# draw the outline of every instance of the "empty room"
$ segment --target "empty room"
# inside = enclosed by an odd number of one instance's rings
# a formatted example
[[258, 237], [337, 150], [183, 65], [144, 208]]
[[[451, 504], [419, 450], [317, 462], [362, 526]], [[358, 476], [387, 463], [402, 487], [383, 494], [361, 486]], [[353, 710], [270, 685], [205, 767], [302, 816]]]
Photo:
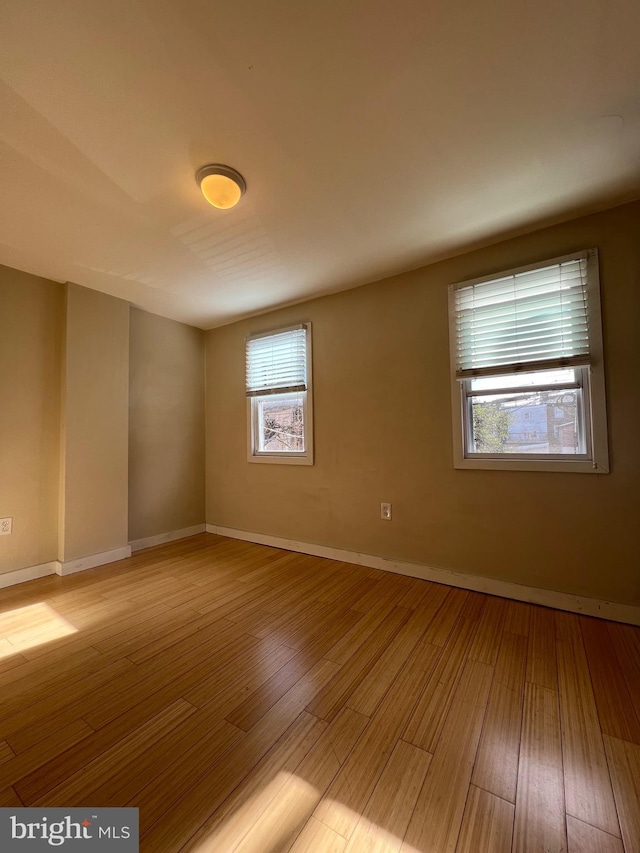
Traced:
[[202, 853], [640, 853], [640, 361], [640, 7], [633, 0], [542, 2], [223, 2], [199, 0], [3, 0], [0, 4], [0, 852]]

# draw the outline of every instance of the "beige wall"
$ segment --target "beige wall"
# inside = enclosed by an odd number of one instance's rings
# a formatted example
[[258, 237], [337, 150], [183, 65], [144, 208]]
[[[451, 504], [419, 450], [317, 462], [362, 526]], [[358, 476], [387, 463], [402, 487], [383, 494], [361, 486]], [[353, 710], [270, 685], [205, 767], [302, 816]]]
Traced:
[[131, 541], [204, 523], [204, 466], [205, 444], [204, 420], [204, 331], [132, 308], [130, 335], [130, 433], [129, 456], [129, 537]]
[[63, 285], [0, 266], [0, 517], [13, 516], [13, 535], [0, 536], [0, 574], [57, 559], [57, 517], [59, 450], [60, 383], [60, 335], [63, 301]]
[[69, 283], [66, 287], [66, 306], [63, 354], [60, 504], [59, 521], [59, 560], [68, 561], [126, 546], [128, 541], [128, 461], [129, 305], [122, 300]]
[[[209, 523], [311, 542], [631, 604], [640, 604], [637, 537], [640, 460], [637, 342], [640, 299], [640, 203], [553, 227], [384, 281], [286, 309], [207, 333], [207, 519]], [[611, 473], [606, 475], [453, 470], [452, 437], [448, 344], [447, 284], [594, 246], [600, 249]], [[244, 377], [244, 335], [308, 320], [313, 322], [315, 433], [315, 466], [307, 467], [250, 464], [246, 460]], [[393, 502], [393, 522], [380, 521], [380, 501]]]
[[127, 302], [72, 284], [63, 285], [0, 266], [0, 517], [14, 517], [14, 534], [0, 537], [0, 574], [56, 560], [69, 561], [126, 546], [128, 541], [204, 523], [204, 332], [130, 307]]

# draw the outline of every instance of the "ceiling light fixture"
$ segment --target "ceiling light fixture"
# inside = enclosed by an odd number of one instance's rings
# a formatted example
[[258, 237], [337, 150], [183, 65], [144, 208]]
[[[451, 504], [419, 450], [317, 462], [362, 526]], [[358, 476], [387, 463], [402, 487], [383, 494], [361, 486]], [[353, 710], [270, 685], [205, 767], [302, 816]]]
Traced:
[[215, 207], [221, 209], [229, 209], [236, 205], [246, 190], [246, 183], [243, 177], [234, 169], [228, 166], [220, 164], [211, 164], [201, 167], [196, 174], [196, 180], [206, 200]]

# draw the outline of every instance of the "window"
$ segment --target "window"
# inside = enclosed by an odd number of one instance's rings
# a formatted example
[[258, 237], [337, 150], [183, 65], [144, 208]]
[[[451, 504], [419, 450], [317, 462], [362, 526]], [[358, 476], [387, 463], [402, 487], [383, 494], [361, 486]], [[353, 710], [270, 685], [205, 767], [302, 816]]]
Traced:
[[246, 340], [246, 389], [248, 412], [248, 461], [313, 465], [311, 371], [311, 324], [302, 324], [274, 332], [250, 336]]
[[454, 467], [526, 470], [608, 472], [608, 458], [597, 250], [593, 249], [492, 276], [449, 286], [454, 452]]

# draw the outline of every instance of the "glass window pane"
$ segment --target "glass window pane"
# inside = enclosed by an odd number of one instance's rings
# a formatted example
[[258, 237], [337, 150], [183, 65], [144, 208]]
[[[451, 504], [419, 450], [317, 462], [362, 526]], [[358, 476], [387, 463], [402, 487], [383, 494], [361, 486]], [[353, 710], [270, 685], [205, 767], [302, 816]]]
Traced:
[[480, 391], [492, 389], [497, 389], [558, 384], [568, 384], [576, 382], [575, 369], [559, 369], [553, 370], [525, 373], [519, 373], [506, 375], [477, 378], [471, 380], [471, 390]]
[[471, 421], [472, 442], [471, 453], [511, 454], [579, 454], [586, 452], [580, 435], [579, 412], [581, 405], [581, 389], [560, 389], [495, 395], [479, 395], [471, 397]]
[[290, 395], [276, 395], [257, 399], [258, 431], [258, 451], [282, 453], [290, 452], [305, 453], [304, 434], [304, 393]]

